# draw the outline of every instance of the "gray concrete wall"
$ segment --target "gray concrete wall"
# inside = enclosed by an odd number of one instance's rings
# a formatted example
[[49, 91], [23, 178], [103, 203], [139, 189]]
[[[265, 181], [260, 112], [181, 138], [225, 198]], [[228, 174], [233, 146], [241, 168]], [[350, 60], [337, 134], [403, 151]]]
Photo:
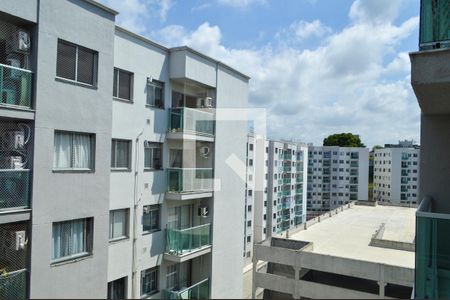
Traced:
[[11, 15], [36, 23], [37, 23], [38, 7], [38, 0], [3, 0], [0, 4], [0, 11], [4, 12]]
[[243, 281], [242, 272], [243, 265], [242, 252], [244, 211], [242, 210], [245, 191], [245, 178], [240, 178], [231, 164], [229, 165], [229, 159], [239, 159], [245, 169], [246, 152], [247, 120], [229, 120], [231, 115], [227, 109], [242, 109], [247, 107], [248, 95], [248, 80], [233, 73], [219, 65], [217, 71], [217, 102], [215, 156], [215, 178], [220, 181], [220, 190], [215, 191], [213, 203], [214, 207], [213, 217], [214, 227], [213, 225], [212, 280], [211, 298], [241, 298]]
[[[32, 237], [36, 242], [32, 243], [30, 297], [61, 298], [106, 298], [107, 277], [109, 190], [112, 103], [111, 99], [113, 58], [114, 16], [83, 1], [63, 1], [41, 0], [39, 10], [39, 33], [36, 81], [37, 85], [36, 100], [36, 129], [35, 133], [34, 174]], [[52, 223], [86, 217], [94, 217], [93, 255], [75, 262], [53, 265], [51, 261], [52, 251]], [[91, 173], [53, 173], [54, 130], [64, 130], [90, 133], [95, 134], [95, 171]], [[58, 38], [75, 43], [99, 52], [98, 77], [98, 88], [90, 88], [56, 80], [56, 63]]]
[[421, 140], [422, 146], [421, 150], [420, 173], [420, 200], [429, 195], [433, 200], [433, 211], [441, 213], [450, 213], [450, 203], [449, 199], [450, 191], [450, 186], [448, 183], [448, 179], [450, 172], [450, 160], [448, 159], [450, 151], [450, 115], [422, 115], [421, 122]]

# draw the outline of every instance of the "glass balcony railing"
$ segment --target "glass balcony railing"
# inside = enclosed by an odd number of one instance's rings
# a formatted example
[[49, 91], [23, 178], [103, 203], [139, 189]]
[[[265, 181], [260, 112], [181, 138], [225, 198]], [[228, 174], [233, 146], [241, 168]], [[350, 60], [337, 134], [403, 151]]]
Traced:
[[171, 193], [189, 193], [198, 192], [213, 191], [213, 168], [169, 168], [167, 172], [168, 192]]
[[168, 128], [169, 132], [180, 132], [206, 136], [213, 137], [215, 132], [215, 117], [212, 112], [200, 109], [194, 109], [183, 107], [185, 108], [173, 108], [169, 110], [169, 124]]
[[416, 214], [416, 251], [415, 284], [415, 298], [420, 299], [443, 299], [450, 298], [450, 240], [447, 235], [450, 231], [450, 214], [438, 213], [434, 212], [432, 208], [432, 202], [430, 198], [425, 198], [421, 203]]
[[27, 271], [26, 269], [15, 271], [8, 273], [2, 273], [0, 268], [0, 299], [27, 299]]
[[302, 183], [303, 181], [303, 177], [297, 177], [296, 179], [296, 183]]
[[193, 252], [207, 246], [211, 245], [211, 237], [210, 224], [202, 225], [185, 229], [166, 229], [166, 252], [172, 255], [180, 256], [188, 253]]
[[31, 71], [1, 64], [0, 65], [0, 105], [14, 106], [16, 107], [31, 108], [32, 102], [32, 75], [33, 75]]
[[192, 286], [178, 291], [172, 290], [171, 291], [165, 290], [164, 295], [164, 299], [209, 299], [210, 296], [209, 291], [209, 279], [206, 279]]
[[359, 167], [359, 163], [354, 161], [353, 160], [350, 164], [350, 167], [353, 168], [358, 168]]
[[291, 178], [284, 178], [283, 180], [283, 184], [290, 184], [291, 182]]
[[283, 171], [287, 172], [291, 172], [292, 168], [291, 166], [283, 166]]
[[290, 203], [288, 202], [283, 202], [281, 206], [282, 206], [282, 209], [290, 209]]
[[0, 211], [5, 210], [9, 210], [22, 208], [26, 208], [29, 206], [30, 170], [0, 169]]
[[422, 0], [421, 3], [420, 28], [420, 49], [425, 50], [437, 48], [446, 48], [450, 47], [450, 0]]

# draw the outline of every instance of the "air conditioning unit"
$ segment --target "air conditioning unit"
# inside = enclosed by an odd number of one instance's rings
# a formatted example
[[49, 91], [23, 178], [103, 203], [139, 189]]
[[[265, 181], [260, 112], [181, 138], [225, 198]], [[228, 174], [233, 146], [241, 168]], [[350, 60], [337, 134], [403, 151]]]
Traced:
[[10, 250], [17, 251], [25, 249], [27, 242], [28, 242], [26, 238], [26, 232], [24, 231], [6, 231], [4, 234], [4, 246], [6, 246], [6, 248]]
[[24, 168], [24, 164], [21, 156], [7, 156], [9, 157], [5, 157], [3, 161], [1, 163], [2, 168], [19, 170]]
[[31, 41], [29, 33], [23, 30], [17, 30], [13, 35], [11, 41], [12, 39], [12, 51], [25, 52], [29, 52], [29, 51], [31, 47]]
[[208, 216], [209, 212], [209, 210], [207, 206], [199, 206], [198, 211], [198, 216], [205, 218]]
[[213, 99], [210, 97], [206, 97], [204, 98], [198, 98], [197, 101], [197, 106], [201, 108], [212, 108], [213, 106]]
[[143, 208], [143, 212], [146, 214], [150, 212], [148, 211], [150, 211], [149, 206], [144, 206]]
[[9, 131], [4, 134], [2, 138], [2, 147], [3, 149], [12, 150], [20, 150], [24, 148], [25, 144], [25, 135], [24, 131], [16, 130], [12, 131]]
[[204, 157], [204, 158], [208, 157], [208, 156], [210, 152], [210, 148], [207, 146], [204, 146], [200, 147], [200, 155]]

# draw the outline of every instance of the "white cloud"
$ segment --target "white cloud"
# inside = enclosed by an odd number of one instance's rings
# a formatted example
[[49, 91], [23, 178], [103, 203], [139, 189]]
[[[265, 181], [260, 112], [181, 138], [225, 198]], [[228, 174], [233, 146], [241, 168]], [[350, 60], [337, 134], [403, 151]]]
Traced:
[[377, 23], [392, 22], [398, 15], [400, 11], [402, 4], [403, 0], [355, 0], [352, 5], [349, 13], [349, 17], [355, 22], [370, 23]]
[[164, 22], [170, 9], [174, 4], [174, 0], [98, 0], [102, 3], [113, 8], [119, 12], [117, 19], [118, 24], [132, 31], [142, 34], [146, 33], [148, 30], [146, 24], [149, 18], [158, 18]]
[[317, 37], [321, 37], [329, 33], [331, 33], [332, 29], [328, 27], [323, 24], [318, 20], [315, 20], [311, 22], [308, 22], [301, 20], [290, 25], [290, 29], [295, 35], [297, 37], [300, 39], [306, 39], [312, 36]]
[[265, 4], [266, 2], [266, 0], [217, 0], [218, 3], [222, 5], [228, 6], [236, 8], [245, 8], [251, 6], [249, 5], [258, 4]]

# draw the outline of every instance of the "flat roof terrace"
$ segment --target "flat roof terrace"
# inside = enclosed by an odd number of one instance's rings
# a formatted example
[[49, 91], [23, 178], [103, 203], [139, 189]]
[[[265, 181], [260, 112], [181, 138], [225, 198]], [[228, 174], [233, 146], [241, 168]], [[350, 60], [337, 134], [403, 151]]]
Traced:
[[413, 243], [415, 236], [415, 216], [416, 208], [401, 207], [393, 206], [364, 206], [356, 205], [311, 226], [304, 230], [291, 234], [288, 239], [314, 243], [313, 247], [303, 250], [315, 253], [359, 260], [392, 265], [409, 268], [414, 268], [415, 260], [415, 252], [385, 248], [370, 245], [373, 236], [380, 228], [382, 224], [385, 224], [383, 233], [377, 237], [383, 240], [407, 243]]

